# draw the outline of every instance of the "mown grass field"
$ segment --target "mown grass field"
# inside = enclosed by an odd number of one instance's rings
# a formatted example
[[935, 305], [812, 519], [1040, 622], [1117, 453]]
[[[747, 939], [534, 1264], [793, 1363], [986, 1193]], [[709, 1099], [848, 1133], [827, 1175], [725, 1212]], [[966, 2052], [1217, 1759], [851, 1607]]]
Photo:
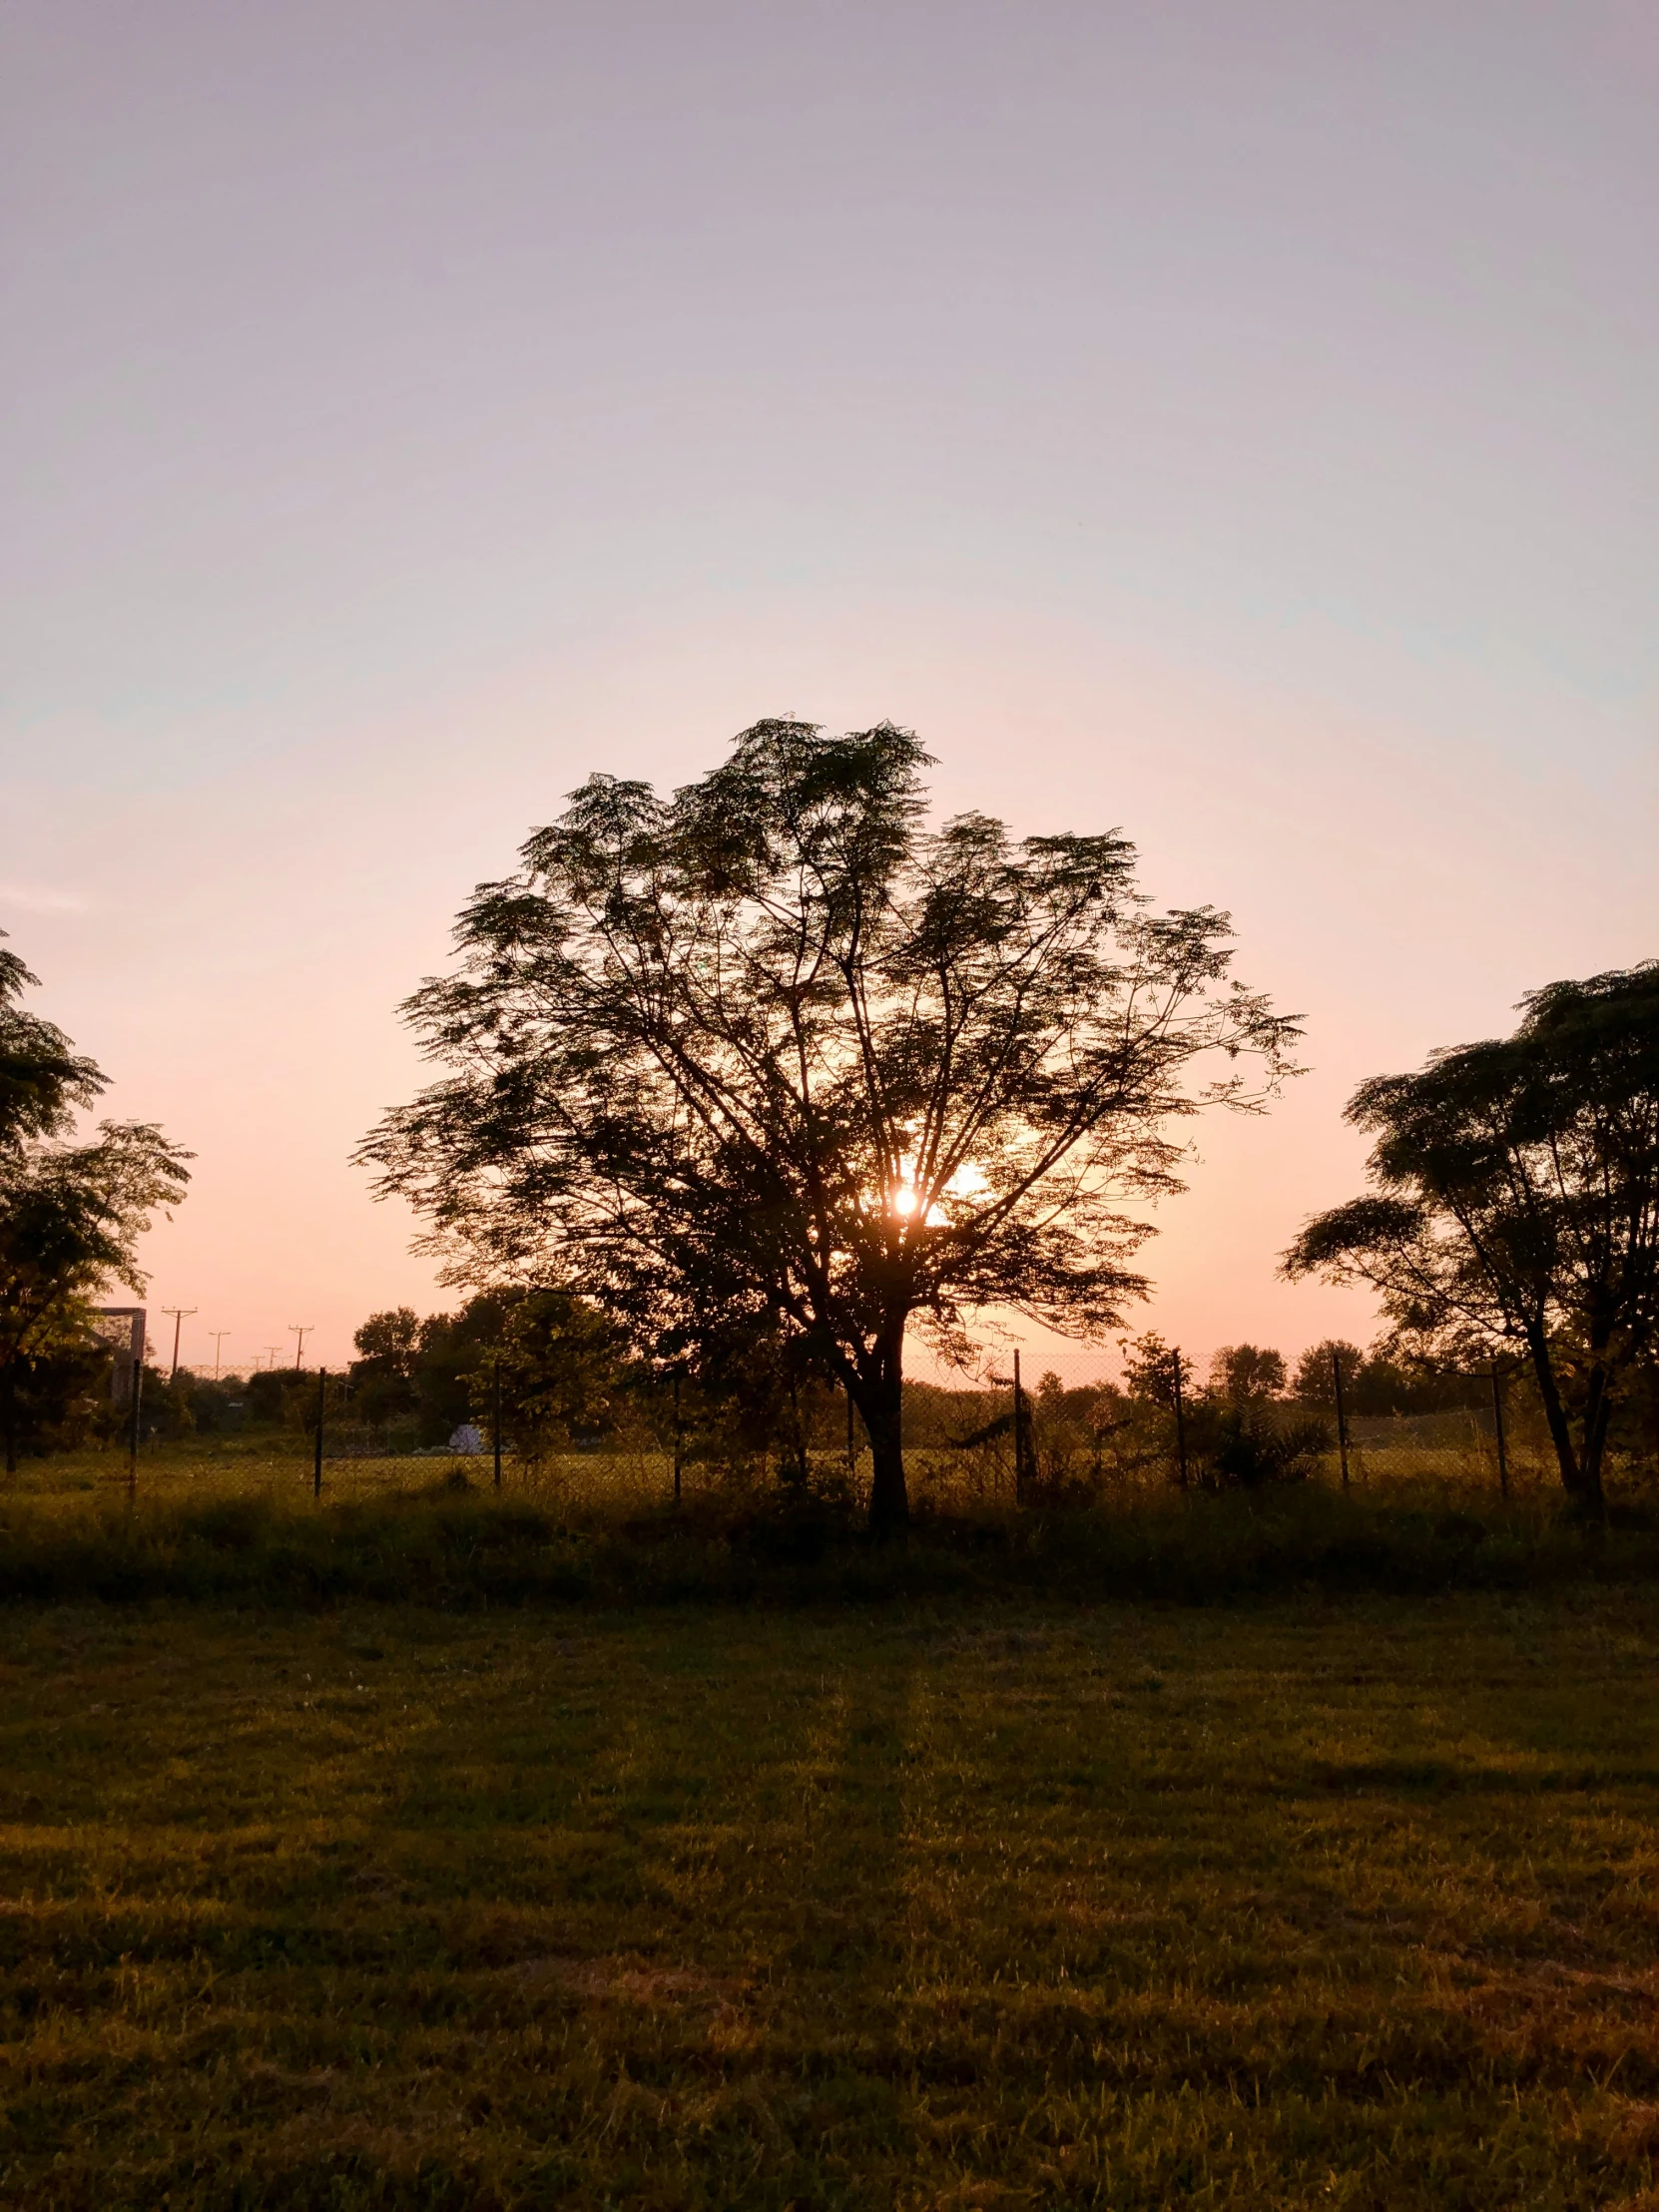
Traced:
[[1659, 1590], [1574, 1587], [1547, 1594], [1294, 1600], [1223, 1609], [911, 1601], [870, 1607], [437, 1610], [353, 1602], [322, 1614], [201, 1606], [13, 1607], [1, 1617], [4, 2094], [0, 2201], [31, 2206], [1659, 2206], [1650, 2177], [1659, 2134]]

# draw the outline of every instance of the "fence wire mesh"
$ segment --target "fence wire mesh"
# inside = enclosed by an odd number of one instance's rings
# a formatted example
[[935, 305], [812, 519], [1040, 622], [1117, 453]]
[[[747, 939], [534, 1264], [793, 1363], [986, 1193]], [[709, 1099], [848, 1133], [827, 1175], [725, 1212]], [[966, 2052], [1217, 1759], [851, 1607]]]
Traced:
[[[967, 1368], [947, 1368], [918, 1351], [902, 1398], [902, 1434], [910, 1492], [917, 1505], [945, 1510], [1127, 1499], [1158, 1491], [1286, 1476], [1340, 1484], [1344, 1461], [1335, 1408], [1281, 1393], [1231, 1408], [1198, 1373], [1187, 1371], [1183, 1397], [1136, 1385], [1122, 1347], [1000, 1340], [983, 1345]], [[577, 1507], [624, 1515], [796, 1481], [867, 1497], [871, 1461], [863, 1428], [839, 1387], [818, 1381], [795, 1393], [785, 1430], [746, 1429], [720, 1401], [680, 1400], [665, 1386], [619, 1401], [605, 1429], [524, 1437], [508, 1421], [499, 1469], [502, 1488]], [[1502, 1455], [1490, 1376], [1466, 1377], [1465, 1402], [1423, 1412], [1346, 1413], [1347, 1476], [1354, 1487], [1423, 1482], [1535, 1491], [1558, 1482], [1547, 1432], [1527, 1388], [1515, 1379], [1504, 1383]], [[416, 1447], [413, 1428], [364, 1423], [346, 1387], [329, 1385], [324, 1419], [323, 1488], [334, 1497], [386, 1495], [441, 1483], [485, 1489], [496, 1479], [490, 1407], [481, 1405], [448, 1442]], [[315, 1428], [303, 1423], [266, 1432], [145, 1441], [139, 1477], [152, 1494], [189, 1492], [208, 1480], [240, 1490], [281, 1489], [312, 1476]], [[126, 1453], [113, 1450], [42, 1463], [28, 1483], [74, 1490], [128, 1481]]]

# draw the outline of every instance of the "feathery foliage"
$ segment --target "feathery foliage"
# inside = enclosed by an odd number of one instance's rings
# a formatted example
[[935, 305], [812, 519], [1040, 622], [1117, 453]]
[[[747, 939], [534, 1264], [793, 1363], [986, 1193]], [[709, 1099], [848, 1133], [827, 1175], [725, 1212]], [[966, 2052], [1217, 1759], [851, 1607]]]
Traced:
[[1523, 1019], [1512, 1036], [1435, 1054], [1420, 1072], [1374, 1078], [1361, 1086], [1348, 1107], [1349, 1122], [1375, 1135], [1369, 1193], [1310, 1221], [1285, 1259], [1286, 1274], [1366, 1283], [1380, 1293], [1400, 1346], [1457, 1366], [1519, 1348], [1532, 1362], [1566, 1490], [1599, 1511], [1608, 1426], [1620, 1388], [1651, 1354], [1659, 1324], [1659, 961], [1547, 987], [1522, 1000]]
[[[643, 784], [596, 776], [525, 845], [519, 874], [481, 887], [458, 921], [459, 969], [424, 985], [406, 1009], [428, 1055], [451, 1071], [372, 1133], [363, 1156], [428, 1218], [454, 1280], [552, 1282], [596, 1299], [657, 1357], [690, 1358], [737, 1327], [776, 1335], [841, 1383], [861, 1412], [875, 1461], [871, 1519], [892, 1527], [908, 1512], [898, 1417], [905, 1331], [917, 1325], [948, 1349], [973, 1310], [1006, 1305], [1068, 1334], [1099, 1335], [1144, 1287], [1129, 1263], [1148, 1229], [1120, 1209], [1179, 1188], [1173, 1126], [1204, 1104], [1256, 1106], [1284, 1073], [1295, 1031], [1261, 996], [1230, 980], [1228, 919], [1208, 907], [1155, 914], [1135, 885], [1133, 848], [1119, 833], [1013, 838], [980, 814], [924, 828], [921, 745], [891, 724], [836, 738], [799, 721], [769, 721], [742, 734], [724, 766], [665, 801]], [[1220, 1074], [1196, 1084], [1197, 1064], [1221, 1056]]]

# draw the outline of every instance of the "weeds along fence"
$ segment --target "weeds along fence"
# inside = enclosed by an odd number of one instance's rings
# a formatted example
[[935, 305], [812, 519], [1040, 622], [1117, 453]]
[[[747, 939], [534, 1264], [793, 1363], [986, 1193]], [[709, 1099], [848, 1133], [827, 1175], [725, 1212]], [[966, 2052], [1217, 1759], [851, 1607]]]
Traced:
[[[1341, 1438], [1334, 1410], [1274, 1402], [1231, 1411], [1200, 1392], [1178, 1406], [1124, 1394], [1097, 1350], [996, 1348], [974, 1371], [919, 1374], [905, 1384], [903, 1434], [911, 1492], [919, 1506], [946, 1511], [1135, 1500], [1174, 1489], [1239, 1487], [1286, 1478], [1339, 1487], [1373, 1490], [1424, 1484], [1521, 1492], [1552, 1490], [1557, 1483], [1546, 1431], [1519, 1389], [1506, 1391], [1501, 1440], [1488, 1377], [1470, 1378], [1468, 1404], [1430, 1413], [1347, 1416]], [[763, 1435], [668, 1399], [597, 1434], [543, 1436], [538, 1449], [519, 1450], [504, 1436], [498, 1476], [503, 1489], [542, 1503], [621, 1517], [653, 1512], [672, 1500], [731, 1499], [797, 1482], [861, 1500], [869, 1481], [868, 1441], [840, 1391], [824, 1385], [799, 1393], [788, 1433]], [[28, 1462], [19, 1480], [24, 1488], [68, 1493], [134, 1484], [151, 1496], [187, 1495], [205, 1484], [251, 1493], [283, 1492], [318, 1481], [332, 1499], [385, 1497], [447, 1481], [457, 1489], [491, 1489], [498, 1474], [488, 1414], [462, 1443], [415, 1449], [409, 1432], [374, 1431], [338, 1412], [324, 1421], [319, 1470], [313, 1429], [274, 1430], [143, 1443], [134, 1462], [124, 1447]]]

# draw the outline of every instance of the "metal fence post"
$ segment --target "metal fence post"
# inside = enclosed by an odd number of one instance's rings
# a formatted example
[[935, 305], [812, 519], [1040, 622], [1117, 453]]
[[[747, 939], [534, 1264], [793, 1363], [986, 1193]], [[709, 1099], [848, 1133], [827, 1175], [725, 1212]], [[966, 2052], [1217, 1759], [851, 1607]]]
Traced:
[[319, 1368], [313, 1466], [313, 1497], [319, 1498], [321, 1493], [324, 1440], [324, 1423], [326, 1369]]
[[1350, 1467], [1348, 1437], [1341, 1371], [1340, 1354], [1333, 1345], [1332, 1361], [1340, 1455], [1342, 1488], [1346, 1494], [1350, 1487]]
[[1025, 1490], [1025, 1426], [1020, 1356], [1018, 1349], [1013, 1352], [1013, 1426], [1015, 1502], [1023, 1503]]
[[494, 1364], [492, 1399], [493, 1486], [498, 1492], [502, 1485], [502, 1446], [501, 1423], [502, 1401], [500, 1358], [498, 1354]]
[[1508, 1471], [1503, 1413], [1501, 1381], [1498, 1366], [1494, 1363], [1490, 1373], [1500, 1493], [1506, 1500], [1509, 1494]]
[[682, 1498], [683, 1439], [682, 1398], [682, 1381], [680, 1373], [676, 1371], [673, 1378], [673, 1501], [678, 1508]]
[[144, 1366], [142, 1349], [132, 1366], [132, 1400], [129, 1442], [129, 1469], [128, 1488], [130, 1501], [136, 1498], [138, 1452], [141, 1434], [141, 1409]]

